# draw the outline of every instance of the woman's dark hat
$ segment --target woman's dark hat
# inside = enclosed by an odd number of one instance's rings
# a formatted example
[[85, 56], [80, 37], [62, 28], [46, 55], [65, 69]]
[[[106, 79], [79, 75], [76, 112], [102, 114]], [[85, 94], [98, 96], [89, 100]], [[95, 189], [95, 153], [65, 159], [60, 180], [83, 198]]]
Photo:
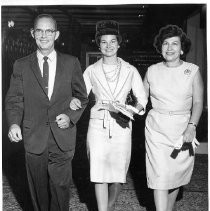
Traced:
[[119, 23], [117, 21], [111, 20], [101, 20], [103, 21], [98, 21], [96, 24], [96, 30], [95, 39], [97, 44], [98, 44], [97, 41], [102, 35], [117, 35], [119, 39], [119, 44], [122, 40], [122, 38], [119, 31]]

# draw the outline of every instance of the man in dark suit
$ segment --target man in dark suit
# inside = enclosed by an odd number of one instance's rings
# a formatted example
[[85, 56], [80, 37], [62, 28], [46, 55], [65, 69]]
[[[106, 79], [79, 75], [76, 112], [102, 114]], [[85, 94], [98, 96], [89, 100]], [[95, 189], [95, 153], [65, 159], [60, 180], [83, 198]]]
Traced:
[[[9, 125], [9, 130], [8, 137], [13, 142], [19, 142], [23, 138], [26, 155], [25, 155], [28, 180], [33, 204], [35, 211], [61, 211], [65, 211], [69, 210], [70, 189], [71, 177], [71, 162], [74, 154], [76, 135], [76, 124], [88, 102], [86, 90], [79, 61], [75, 57], [57, 52], [54, 48], [54, 41], [59, 38], [59, 33], [55, 19], [51, 15], [43, 14], [37, 17], [34, 23], [34, 28], [31, 33], [37, 44], [37, 51], [30, 55], [20, 59], [15, 62], [9, 90], [6, 97], [6, 112]], [[71, 110], [69, 106], [71, 100], [73, 96], [79, 98], [82, 103], [82, 109], [75, 111]]]

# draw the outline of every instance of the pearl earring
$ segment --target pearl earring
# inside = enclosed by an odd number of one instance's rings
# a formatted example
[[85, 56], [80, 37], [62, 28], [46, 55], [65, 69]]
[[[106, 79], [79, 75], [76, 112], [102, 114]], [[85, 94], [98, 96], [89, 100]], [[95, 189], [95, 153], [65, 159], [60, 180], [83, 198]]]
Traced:
[[181, 50], [180, 54], [181, 52], [181, 55], [183, 55], [183, 51]]

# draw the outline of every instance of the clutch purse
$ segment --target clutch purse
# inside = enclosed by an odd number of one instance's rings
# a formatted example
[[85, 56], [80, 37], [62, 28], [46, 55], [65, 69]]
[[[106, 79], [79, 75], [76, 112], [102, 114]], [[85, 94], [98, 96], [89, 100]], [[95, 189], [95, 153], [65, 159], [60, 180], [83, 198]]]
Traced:
[[184, 142], [183, 144], [183, 136], [181, 136], [180, 139], [178, 139], [177, 143], [176, 143], [172, 152], [170, 156], [172, 157], [170, 158], [176, 159], [176, 158], [181, 151], [184, 151], [189, 150], [189, 156], [194, 156], [195, 152], [194, 153], [194, 149], [196, 149], [199, 144], [200, 146], [200, 144], [195, 137], [192, 142]]
[[[116, 113], [110, 112], [111, 116], [116, 119], [116, 121], [120, 126], [124, 128], [129, 127], [129, 122], [131, 119], [127, 114], [127, 116], [122, 112], [118, 111], [120, 112]], [[133, 93], [132, 89], [131, 89], [127, 96], [125, 104], [128, 105], [132, 105], [130, 106], [136, 107], [137, 103], [137, 99], [135, 95]]]
[[133, 89], [131, 89], [127, 96], [125, 104], [130, 105], [134, 107], [136, 107], [137, 103], [137, 99], [132, 90]]
[[177, 157], [180, 151], [184, 151], [189, 150], [189, 156], [194, 156], [194, 152], [193, 148], [192, 143], [189, 143], [185, 142], [186, 143], [183, 143], [182, 147], [180, 149], [176, 149], [176, 147], [172, 152], [170, 156], [174, 159]]
[[129, 126], [129, 124], [130, 118], [125, 115], [124, 114], [120, 112], [116, 113], [114, 112], [110, 112], [110, 114], [122, 128], [130, 127]]

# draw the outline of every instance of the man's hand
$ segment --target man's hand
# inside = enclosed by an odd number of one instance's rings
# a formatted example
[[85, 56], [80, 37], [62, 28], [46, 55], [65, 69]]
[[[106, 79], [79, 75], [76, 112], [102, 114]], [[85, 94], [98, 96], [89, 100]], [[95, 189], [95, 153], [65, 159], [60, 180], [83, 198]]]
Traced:
[[67, 129], [69, 126], [70, 122], [70, 118], [65, 114], [61, 114], [57, 116], [56, 119], [57, 124], [59, 128], [63, 129]]
[[18, 142], [22, 140], [22, 135], [20, 126], [16, 124], [12, 124], [14, 125], [11, 125], [9, 129], [8, 136], [11, 142]]

